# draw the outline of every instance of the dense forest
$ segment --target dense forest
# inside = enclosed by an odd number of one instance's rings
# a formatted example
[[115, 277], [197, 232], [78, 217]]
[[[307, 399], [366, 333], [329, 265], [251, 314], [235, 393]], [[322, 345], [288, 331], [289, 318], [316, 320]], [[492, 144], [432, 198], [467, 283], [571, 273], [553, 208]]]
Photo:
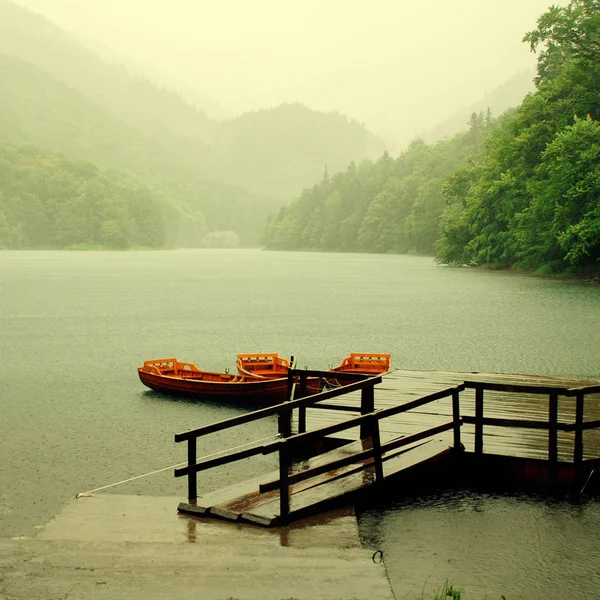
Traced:
[[[18, 145], [32, 145], [60, 152], [73, 161], [88, 161], [102, 169], [133, 174], [147, 185], [162, 190], [166, 218], [164, 240], [169, 246], [198, 247], [223, 238], [223, 234], [206, 239], [209, 233], [234, 231], [239, 243], [243, 245], [256, 244], [257, 232], [273, 204], [273, 199], [252, 193], [241, 187], [206, 179], [192, 168], [180, 162], [149, 134], [144, 133], [128, 125], [109, 111], [88, 100], [85, 96], [53, 78], [30, 63], [0, 53], [0, 135]], [[0, 189], [7, 193], [5, 180], [0, 179]], [[0, 246], [13, 247], [5, 241], [0, 241]], [[33, 246], [39, 245], [36, 240], [28, 238]], [[39, 177], [52, 175], [46, 171]]]
[[[40, 154], [58, 152], [74, 164], [89, 162], [118, 179], [136, 179], [139, 184], [155, 191], [165, 215], [163, 238], [167, 246], [200, 247], [210, 245], [257, 245], [260, 229], [272, 208], [319, 176], [325, 163], [339, 170], [355, 157], [378, 156], [384, 144], [360, 125], [336, 113], [318, 113], [300, 105], [285, 105], [223, 122], [212, 121], [203, 112], [185, 102], [180, 96], [122, 68], [105, 62], [98, 55], [45, 18], [6, 0], [0, 0], [0, 136], [17, 147], [36, 145]], [[19, 247], [46, 246], [48, 238], [35, 239], [30, 236], [20, 238]], [[0, 247], [12, 247], [18, 237], [0, 239]], [[126, 247], [135, 246], [140, 242], [134, 236], [127, 239]], [[38, 177], [52, 177], [48, 163]], [[7, 180], [0, 180], [0, 191], [7, 197]], [[25, 220], [14, 227], [28, 230]], [[60, 247], [59, 238], [53, 238], [53, 247]], [[121, 230], [132, 231], [124, 221]], [[23, 213], [11, 212], [15, 219]]]
[[487, 132], [493, 127], [490, 114], [479, 113], [472, 116], [468, 132], [430, 146], [418, 139], [395, 160], [386, 153], [375, 162], [364, 161], [357, 166], [352, 162], [347, 170], [329, 177], [327, 171], [319, 183], [303, 192], [299, 199], [284, 207], [269, 219], [263, 231], [262, 242], [269, 249], [383, 252], [407, 252], [432, 253], [439, 236], [439, 221], [445, 205], [442, 189], [446, 178], [466, 161], [471, 160], [482, 153], [482, 144]]
[[512, 117], [504, 118], [486, 142], [486, 155], [475, 164], [465, 166], [452, 176], [446, 189], [447, 206], [441, 225], [441, 237], [437, 246], [439, 261], [452, 264], [492, 264], [554, 271], [600, 269], [600, 2], [596, 0], [573, 0], [567, 7], [552, 7], [539, 19], [537, 28], [523, 38], [538, 55], [537, 91], [528, 96]]
[[536, 28], [523, 38], [538, 55], [536, 87], [518, 107], [493, 120], [489, 113], [473, 113], [466, 132], [429, 146], [418, 139], [395, 160], [385, 154], [375, 162], [351, 163], [349, 169], [330, 178], [327, 173], [311, 189], [305, 189], [299, 198], [272, 215], [263, 230], [262, 241], [266, 248], [382, 252], [408, 252], [435, 253], [439, 263], [458, 265], [494, 265], [547, 271], [600, 271], [600, 0], [572, 0], [567, 7], [553, 7], [540, 17]]
[[99, 246], [122, 249], [129, 247], [163, 247], [166, 241], [168, 216], [164, 199], [160, 193], [117, 171], [102, 173], [92, 163], [68, 161], [64, 156], [43, 151], [33, 146], [16, 146], [0, 140], [0, 247], [19, 248], [60, 248], [72, 246], [85, 247]]

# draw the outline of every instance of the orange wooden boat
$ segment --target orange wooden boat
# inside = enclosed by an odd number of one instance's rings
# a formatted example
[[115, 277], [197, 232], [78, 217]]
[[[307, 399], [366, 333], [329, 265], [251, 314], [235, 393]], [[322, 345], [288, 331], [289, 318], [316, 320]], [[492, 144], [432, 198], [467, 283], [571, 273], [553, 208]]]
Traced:
[[355, 373], [373, 376], [383, 374], [391, 370], [391, 354], [361, 353], [351, 353], [348, 357], [344, 358], [342, 362], [337, 366], [330, 369], [330, 371], [339, 372]]
[[271, 379], [236, 374], [202, 371], [192, 363], [179, 362], [176, 358], [167, 358], [145, 361], [143, 367], [138, 368], [138, 374], [141, 382], [148, 387], [158, 392], [193, 397], [200, 400], [215, 401], [230, 401], [260, 405], [278, 404], [287, 400], [287, 377]]
[[283, 377], [287, 377], [288, 371], [291, 365], [290, 361], [282, 357], [275, 353], [256, 353], [252, 354], [237, 354], [237, 369], [239, 374], [250, 377], [254, 377], [262, 379], [275, 379]]

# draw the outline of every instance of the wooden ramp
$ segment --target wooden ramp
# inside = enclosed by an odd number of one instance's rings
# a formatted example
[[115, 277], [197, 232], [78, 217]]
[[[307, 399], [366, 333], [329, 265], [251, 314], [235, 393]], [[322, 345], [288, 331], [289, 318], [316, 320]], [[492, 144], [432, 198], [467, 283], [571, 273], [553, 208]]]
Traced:
[[[294, 464], [289, 476], [289, 520], [296, 520], [341, 504], [347, 503], [379, 484], [376, 475], [376, 467], [372, 453], [373, 442], [372, 437], [353, 442], [303, 461]], [[198, 498], [197, 504], [181, 503], [178, 508], [180, 512], [237, 521], [247, 522], [268, 527], [276, 525], [281, 521], [279, 479], [279, 472], [275, 471]], [[397, 479], [414, 468], [441, 459], [450, 453], [449, 441], [431, 438], [382, 454], [383, 480]], [[303, 479], [303, 473], [312, 474], [311, 478]]]

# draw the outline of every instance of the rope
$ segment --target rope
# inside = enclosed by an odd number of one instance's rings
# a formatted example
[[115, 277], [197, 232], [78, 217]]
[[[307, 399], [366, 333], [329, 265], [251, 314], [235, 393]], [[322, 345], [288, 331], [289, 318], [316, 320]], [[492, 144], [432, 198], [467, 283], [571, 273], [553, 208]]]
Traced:
[[[78, 498], [91, 496], [95, 492], [113, 487], [139, 479], [163, 472], [172, 469], [182, 466], [187, 464], [188, 461], [169, 466], [136, 476], [103, 486], [84, 492], [78, 493], [72, 498]], [[210, 458], [254, 444], [271, 439], [275, 439], [281, 437], [280, 433], [274, 436], [270, 436], [233, 447], [204, 456], [198, 460], [202, 460]], [[392, 369], [385, 374], [390, 373], [398, 369]]]
[[[107, 485], [84, 492], [76, 494], [73, 498], [87, 497], [92, 496], [94, 492], [102, 490], [135, 480], [162, 472], [188, 464], [187, 461], [159, 469], [140, 475], [136, 476]], [[280, 433], [274, 436], [270, 436], [233, 447], [207, 455], [200, 457], [201, 460], [207, 459], [257, 443], [271, 439], [275, 439], [281, 437]]]
[[580, 492], [580, 494], [583, 494], [585, 491], [593, 476], [596, 472], [596, 469], [592, 469], [592, 471], [590, 472], [585, 484], [584, 485]]

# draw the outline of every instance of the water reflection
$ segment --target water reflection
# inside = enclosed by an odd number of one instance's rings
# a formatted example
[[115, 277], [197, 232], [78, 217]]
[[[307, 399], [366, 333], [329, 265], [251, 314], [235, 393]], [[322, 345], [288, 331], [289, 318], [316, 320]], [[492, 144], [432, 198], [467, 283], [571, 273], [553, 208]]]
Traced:
[[353, 548], [361, 546], [356, 526], [354, 510], [351, 506], [346, 506], [290, 523], [289, 525], [280, 527], [262, 527], [245, 523], [221, 520], [214, 517], [202, 517], [185, 514], [178, 514], [179, 521], [185, 525], [185, 542], [193, 544], [208, 544], [215, 543], [215, 537], [219, 538], [221, 543], [231, 535], [232, 548], [245, 544], [264, 544], [297, 548], [315, 547], [320, 548]]
[[224, 419], [228, 416], [236, 416], [242, 413], [251, 412], [258, 409], [267, 407], [273, 404], [272, 402], [268, 403], [261, 403], [251, 399], [245, 400], [241, 398], [233, 400], [224, 399], [223, 401], [208, 400], [192, 396], [179, 394], [167, 394], [151, 390], [146, 390], [140, 393], [142, 398], [149, 401], [153, 400], [159, 402], [168, 402], [195, 405], [204, 410], [208, 409], [212, 409], [226, 413]]

